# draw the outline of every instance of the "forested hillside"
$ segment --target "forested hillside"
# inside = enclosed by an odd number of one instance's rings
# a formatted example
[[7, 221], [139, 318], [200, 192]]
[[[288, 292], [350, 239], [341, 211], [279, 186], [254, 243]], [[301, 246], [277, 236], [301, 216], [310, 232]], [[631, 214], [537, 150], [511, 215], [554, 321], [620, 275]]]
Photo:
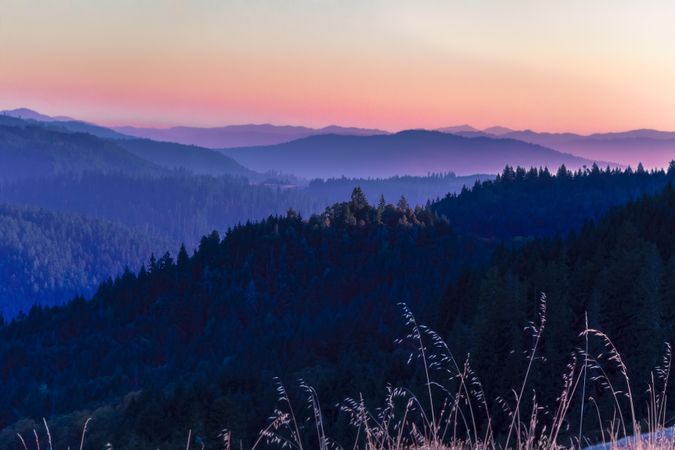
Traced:
[[324, 204], [315, 202], [302, 191], [294, 189], [284, 190], [262, 185], [250, 184], [245, 178], [196, 176], [183, 172], [175, 172], [156, 177], [137, 177], [120, 174], [104, 174], [88, 172], [80, 175], [67, 175], [20, 182], [0, 184], [0, 201], [8, 203], [33, 205], [45, 208], [82, 214], [122, 224], [132, 229], [155, 235], [179, 245], [183, 242], [189, 248], [194, 248], [202, 236], [216, 230], [222, 233], [230, 227], [249, 221], [260, 220], [268, 216], [283, 214], [290, 208], [306, 212], [322, 210]]
[[[363, 185], [366, 196], [374, 204], [384, 192], [387, 201], [397, 201], [401, 192], [411, 192], [408, 202], [411, 206], [428, 201], [430, 197], [447, 189], [458, 191], [464, 186], [476, 181], [477, 177], [456, 177], [452, 175], [420, 177], [404, 177], [376, 180], [352, 179], [314, 180], [306, 187], [286, 187], [276, 180], [270, 180], [270, 184], [252, 184], [243, 178], [198, 176], [183, 172], [174, 172], [153, 176], [141, 176], [118, 173], [84, 172], [0, 183], [0, 203], [23, 205], [82, 215], [81, 222], [97, 219], [112, 222], [139, 242], [162, 242], [162, 246], [151, 248], [159, 252], [178, 248], [183, 242], [191, 252], [202, 236], [216, 230], [221, 233], [238, 224], [284, 214], [291, 208], [305, 217], [318, 212], [356, 186]], [[485, 238], [509, 241], [515, 237], [547, 236], [580, 228], [585, 220], [598, 218], [610, 207], [661, 189], [675, 177], [675, 168], [667, 172], [623, 171], [591, 169], [572, 174], [560, 169], [555, 177], [546, 170], [507, 169], [495, 180], [484, 181], [433, 204], [431, 209], [448, 218], [452, 226], [462, 232]], [[20, 296], [21, 292], [31, 292], [13, 303], [11, 310], [3, 309], [7, 315], [29, 308], [34, 300], [44, 304], [59, 304], [76, 292], [91, 293], [91, 279], [101, 280], [104, 273], [90, 265], [72, 265], [70, 278], [55, 277], [53, 283], [33, 283], [26, 277], [17, 278], [12, 285], [13, 296]], [[125, 240], [110, 240], [108, 245], [117, 247], [116, 271], [125, 265], [135, 267], [151, 255], [137, 253], [130, 259]], [[69, 236], [70, 244], [80, 248], [90, 248], [87, 229], [78, 234], [75, 222]], [[65, 266], [55, 258], [44, 260], [44, 270], [58, 272]], [[29, 267], [33, 264], [30, 253], [12, 254], [16, 265], [19, 257], [25, 259], [21, 264]], [[45, 242], [40, 245], [46, 248], [60, 248], [64, 242]], [[44, 239], [59, 237], [44, 229]]]
[[152, 252], [158, 252], [168, 245], [167, 241], [149, 237], [141, 233], [132, 232], [124, 227], [75, 215], [57, 213], [41, 210], [0, 205], [0, 312], [7, 317], [12, 317], [22, 310], [27, 311], [33, 304], [50, 305], [61, 303], [77, 294], [90, 295], [95, 291], [99, 284], [111, 276], [122, 273], [126, 264], [133, 269], [139, 268]]
[[146, 139], [121, 139], [116, 142], [130, 153], [160, 166], [170, 169], [181, 169], [197, 175], [228, 175], [258, 180], [263, 179], [262, 175], [244, 167], [234, 160], [216, 151], [200, 147], [167, 142], [159, 142]]
[[[329, 435], [337, 439], [353, 433], [334, 405], [349, 395], [362, 394], [366, 403], [380, 400], [386, 384], [422, 387], [413, 367], [406, 366], [409, 350], [393, 343], [406, 332], [396, 302], [406, 301], [421, 321], [440, 331], [458, 357], [468, 354], [494, 415], [494, 429], [509, 425], [498, 400], [522, 381], [531, 340], [524, 328], [537, 318], [540, 294], [545, 291], [548, 321], [542, 338], [541, 359], [536, 357], [530, 378], [540, 404], [555, 404], [570, 356], [584, 343], [578, 338], [587, 312], [590, 325], [610, 333], [625, 358], [640, 396], [666, 339], [675, 337], [672, 330], [675, 209], [675, 192], [669, 186], [662, 193], [631, 202], [568, 237], [532, 241], [518, 249], [498, 249], [491, 264], [485, 264], [489, 249], [480, 240], [454, 233], [449, 223], [428, 209], [410, 209], [406, 204], [369, 206], [361, 190], [355, 190], [349, 203], [338, 204], [304, 222], [294, 213], [235, 228], [222, 241], [216, 233], [203, 238], [194, 257], [183, 251], [154, 260], [139, 273], [128, 272], [113, 282], [103, 284], [90, 303], [78, 298], [66, 307], [32, 310], [28, 316], [0, 328], [0, 401], [14, 407], [3, 412], [1, 442], [11, 442], [15, 432], [31, 429], [33, 422], [11, 423], [24, 416], [37, 420], [48, 412], [54, 435], [65, 436], [90, 416], [104, 427], [91, 430], [90, 441], [94, 447], [112, 439], [118, 446], [155, 446], [162, 442], [182, 442], [187, 428], [207, 444], [216, 445], [218, 432], [225, 426], [250, 445], [277, 399], [272, 377], [279, 376], [290, 384], [299, 377], [315, 387], [321, 398]], [[611, 400], [601, 380], [589, 374], [588, 386], [604, 417], [611, 414]], [[591, 410], [586, 413], [588, 436], [599, 427]], [[602, 352], [597, 343], [590, 343], [593, 354]], [[621, 375], [608, 369], [609, 378]]]
[[[457, 236], [446, 222], [427, 210], [409, 208], [406, 204], [369, 206], [358, 189], [350, 202], [336, 205], [304, 222], [295, 213], [236, 228], [222, 240], [215, 233], [203, 239], [194, 257], [183, 251], [173, 258], [166, 254], [139, 273], [128, 272], [112, 283], [104, 283], [90, 302], [78, 299], [65, 308], [33, 309], [28, 316], [0, 329], [0, 402], [14, 407], [2, 412], [2, 427], [20, 418], [50, 414], [52, 426], [78, 429], [81, 414], [91, 414], [104, 423], [107, 434], [121, 446], [144, 447], [166, 440], [184, 440], [184, 428], [190, 428], [213, 444], [220, 429], [227, 425], [249, 444], [274, 404], [273, 375], [290, 380], [302, 377], [318, 386], [329, 405], [358, 389], [369, 395], [380, 395], [390, 366], [408, 373], [401, 361], [387, 361], [400, 320], [396, 302], [405, 299], [426, 318], [434, 317], [448, 282], [462, 266], [486, 260], [487, 252], [479, 242]], [[61, 419], [54, 418], [82, 409], [90, 410]], [[96, 412], [91, 410], [109, 401], [112, 406]], [[122, 396], [137, 392], [121, 404]]]
[[[534, 240], [518, 250], [497, 252], [492, 266], [478, 272], [467, 272], [447, 291], [445, 317], [439, 327], [447, 331], [451, 348], [459, 355], [471, 354], [472, 365], [491, 399], [510, 395], [510, 389], [520, 384], [527, 366], [521, 353], [531, 347], [533, 341], [521, 330], [531, 322], [536, 322], [540, 295], [545, 292], [548, 322], [542, 336], [541, 361], [536, 363], [532, 389], [536, 389], [538, 403], [552, 405], [562, 390], [563, 377], [573, 354], [577, 353], [577, 364], [581, 363], [578, 351], [586, 346], [579, 334], [588, 325], [609, 335], [628, 370], [637, 411], [640, 417], [646, 416], [647, 391], [651, 371], [662, 362], [667, 343], [675, 343], [675, 232], [675, 192], [670, 184], [661, 194], [637, 200], [610, 212], [596, 226], [587, 225], [566, 239]], [[614, 401], [604, 375], [621, 390], [626, 390], [616, 359], [611, 360], [603, 342], [591, 341], [591, 357], [602, 354], [589, 374], [589, 392], [599, 406], [605, 420], [610, 421]], [[587, 410], [585, 430], [598, 430], [597, 415]], [[579, 417], [579, 400], [578, 396], [571, 417]], [[628, 404], [621, 402], [625, 416], [629, 417]], [[667, 407], [670, 415], [675, 405], [670, 399]], [[491, 411], [501, 411], [496, 402]], [[672, 399], [672, 383], [667, 392]]]
[[587, 220], [597, 220], [612, 206], [620, 205], [646, 194], [658, 193], [669, 183], [675, 182], [675, 160], [667, 170], [646, 171], [640, 165], [636, 170], [600, 169], [596, 164], [589, 168], [571, 171], [562, 166], [553, 174], [547, 169], [514, 167], [507, 166], [503, 172], [493, 180], [487, 180], [457, 194], [450, 193], [442, 200], [431, 205], [434, 211], [447, 217], [455, 228], [484, 237], [504, 239], [517, 237], [565, 235], [569, 230], [578, 230]]
[[79, 173], [85, 171], [96, 171], [106, 173], [121, 172], [137, 175], [152, 175], [160, 172], [159, 167], [126, 151], [114, 141], [104, 140], [85, 133], [66, 133], [55, 131], [45, 127], [32, 125], [23, 121], [19, 126], [0, 126], [0, 180], [7, 180], [27, 178], [36, 178], [66, 173]]
[[0, 184], [0, 201], [13, 204], [23, 204], [82, 214], [119, 223], [131, 228], [156, 235], [193, 249], [203, 235], [215, 230], [222, 232], [240, 223], [260, 220], [272, 215], [284, 215], [290, 207], [306, 217], [322, 211], [328, 206], [348, 197], [355, 187], [362, 187], [369, 201], [376, 203], [382, 194], [389, 201], [396, 201], [404, 194], [411, 206], [423, 205], [450, 192], [458, 192], [465, 186], [471, 186], [477, 180], [490, 178], [486, 176], [458, 177], [452, 174], [421, 177], [398, 177], [387, 179], [349, 179], [313, 180], [306, 186], [284, 186], [284, 180], [270, 179], [260, 184], [253, 184], [244, 178], [195, 176], [188, 173], [176, 171], [162, 176], [144, 177], [89, 172], [78, 175], [66, 175]]
[[477, 177], [457, 177], [451, 174], [422, 177], [397, 177], [386, 179], [344, 179], [314, 180], [306, 187], [283, 187], [282, 181], [270, 180], [270, 184], [252, 184], [242, 178], [198, 176], [177, 172], [156, 177], [140, 177], [117, 174], [87, 173], [0, 184], [0, 201], [13, 204], [24, 204], [82, 214], [115, 222], [193, 248], [202, 236], [214, 230], [222, 232], [239, 223], [260, 220], [271, 215], [283, 215], [290, 207], [306, 217], [323, 210], [338, 198], [344, 198], [358, 185], [371, 203], [377, 202], [382, 194], [387, 201], [398, 201], [404, 192], [410, 206], [423, 205], [443, 192], [452, 192], [431, 206], [438, 214], [446, 216], [456, 229], [483, 237], [506, 239], [521, 236], [544, 236], [579, 228], [586, 220], [598, 218], [611, 207], [662, 189], [670, 181], [675, 180], [675, 165], [667, 172], [625, 171], [592, 169], [571, 173], [562, 168], [555, 177], [547, 170], [508, 168], [494, 180]]

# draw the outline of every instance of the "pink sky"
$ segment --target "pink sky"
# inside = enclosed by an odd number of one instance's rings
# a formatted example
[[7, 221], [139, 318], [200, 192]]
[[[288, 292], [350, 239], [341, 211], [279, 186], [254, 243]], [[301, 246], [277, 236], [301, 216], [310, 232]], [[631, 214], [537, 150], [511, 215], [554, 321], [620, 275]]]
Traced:
[[314, 126], [336, 124], [393, 130], [417, 127], [431, 128], [466, 123], [479, 127], [495, 125], [543, 130], [587, 132], [644, 128], [675, 129], [675, 51], [674, 3], [663, 1], [578, 1], [552, 2], [479, 0], [458, 2], [387, 0], [284, 0], [178, 1], [120, 0], [115, 2], [7, 0], [0, 4], [0, 110], [24, 106], [49, 114], [71, 116], [110, 125], [193, 125], [210, 126], [244, 123], [300, 124]]

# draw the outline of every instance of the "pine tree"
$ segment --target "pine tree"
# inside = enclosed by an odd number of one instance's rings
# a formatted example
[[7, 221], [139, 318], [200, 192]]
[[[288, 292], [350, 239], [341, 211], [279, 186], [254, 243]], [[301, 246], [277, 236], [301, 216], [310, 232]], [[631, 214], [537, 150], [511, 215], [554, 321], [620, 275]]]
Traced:
[[189, 262], [189, 257], [186, 249], [184, 243], [183, 245], [182, 243], [177, 256], [177, 265], [180, 270], [184, 270], [187, 266]]
[[512, 166], [506, 165], [502, 173], [501, 180], [503, 182], [511, 182], [515, 181], [515, 177], [516, 177], [515, 171]]
[[560, 166], [556, 174], [556, 177], [559, 179], [563, 179], [569, 177], [570, 174], [569, 174], [568, 170], [564, 164]]
[[397, 209], [402, 212], [407, 212], [410, 208], [407, 199], [403, 196], [402, 195], [397, 204]]
[[378, 203], [377, 208], [379, 212], [383, 212], [386, 207], [386, 202], [383, 194], [381, 192]]
[[361, 188], [358, 186], [353, 189], [351, 196], [351, 208], [353, 212], [358, 212], [369, 207], [366, 197]]
[[376, 219], [377, 223], [382, 223], [382, 216], [385, 210], [386, 206], [386, 202], [383, 194], [380, 194], [376, 212]]
[[159, 267], [158, 268], [157, 260], [154, 254], [155, 253], [152, 253], [149, 262], [148, 271], [149, 273], [153, 273], [157, 271]]

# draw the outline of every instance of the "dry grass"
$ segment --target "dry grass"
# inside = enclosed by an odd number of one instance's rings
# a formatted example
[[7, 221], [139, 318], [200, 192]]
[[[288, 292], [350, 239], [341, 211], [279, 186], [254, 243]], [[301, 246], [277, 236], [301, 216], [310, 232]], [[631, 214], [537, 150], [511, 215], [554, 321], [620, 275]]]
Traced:
[[[584, 348], [572, 355], [566, 371], [562, 376], [563, 388], [553, 406], [547, 407], [538, 404], [536, 393], [527, 396], [529, 379], [546, 323], [546, 298], [542, 295], [537, 320], [527, 327], [533, 338], [533, 345], [527, 353], [527, 368], [521, 385], [513, 389], [511, 399], [502, 398], [497, 401], [507, 415], [509, 426], [496, 437], [493, 428], [493, 417], [481, 383], [470, 367], [469, 359], [459, 363], [441, 337], [431, 329], [418, 324], [413, 314], [405, 305], [401, 305], [409, 332], [399, 343], [411, 344], [410, 362], [418, 360], [423, 368], [425, 387], [424, 395], [420, 398], [406, 388], [389, 386], [382, 406], [374, 410], [369, 409], [361, 396], [345, 399], [339, 406], [355, 431], [354, 442], [337, 443], [327, 435], [319, 396], [313, 387], [301, 380], [298, 387], [306, 396], [308, 417], [299, 417], [283, 383], [275, 379], [279, 406], [270, 418], [269, 425], [261, 431], [250, 449], [276, 448], [306, 450], [353, 449], [376, 450], [439, 450], [492, 449], [549, 450], [573, 448], [586, 448], [596, 450], [625, 449], [645, 450], [658, 449], [675, 449], [675, 432], [666, 426], [666, 404], [671, 365], [671, 350], [668, 344], [661, 364], [652, 371], [648, 392], [649, 397], [646, 417], [637, 417], [631, 382], [626, 364], [609, 337], [600, 331], [587, 327], [580, 335], [584, 341]], [[565, 427], [575, 397], [580, 404], [581, 418], [595, 410], [600, 438], [592, 447], [586, 438], [580, 421], [579, 430], [573, 432]], [[610, 417], [602, 417], [596, 398], [587, 395], [588, 380], [605, 387], [614, 406]], [[223, 430], [220, 448], [227, 450], [235, 449], [230, 431]], [[605, 352], [595, 357], [589, 354], [589, 340], [598, 340]], [[186, 450], [204, 447], [193, 443], [191, 430], [188, 434]], [[83, 429], [79, 449], [84, 450], [88, 419]], [[53, 450], [48, 425], [44, 422], [49, 450]], [[17, 436], [23, 450], [31, 449], [22, 435]], [[431, 378], [433, 373], [442, 373], [445, 384]], [[39, 434], [34, 430], [35, 448], [40, 450]], [[608, 373], [619, 374], [611, 378]]]

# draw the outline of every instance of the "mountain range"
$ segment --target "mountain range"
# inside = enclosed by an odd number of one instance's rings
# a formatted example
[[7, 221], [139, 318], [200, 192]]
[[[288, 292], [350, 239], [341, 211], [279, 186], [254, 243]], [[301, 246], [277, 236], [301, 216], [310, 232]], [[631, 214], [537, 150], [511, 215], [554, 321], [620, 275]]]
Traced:
[[76, 120], [66, 116], [57, 116], [53, 117], [45, 114], [40, 113], [31, 109], [22, 107], [14, 109], [0, 111], [0, 114], [26, 120], [33, 120], [45, 122], [64, 121], [74, 121]]
[[576, 155], [593, 160], [600, 160], [613, 161], [619, 164], [636, 167], [640, 163], [649, 168], [665, 167], [667, 163], [675, 158], [675, 132], [671, 132], [648, 129], [639, 129], [622, 132], [598, 133], [587, 135], [572, 133], [557, 133], [537, 132], [530, 130], [517, 131], [502, 127], [492, 127], [482, 131], [465, 125], [457, 127], [447, 127], [438, 130], [443, 132], [457, 134], [467, 137], [482, 137], [507, 138], [540, 145]]
[[65, 173], [77, 173], [92, 171], [108, 173], [117, 172], [132, 174], [155, 175], [168, 170], [184, 170], [199, 175], [228, 175], [260, 178], [264, 176], [242, 166], [231, 158], [213, 150], [192, 146], [127, 137], [106, 128], [77, 121], [39, 121], [32, 119], [26, 120], [0, 114], [0, 179], [32, 178]]
[[601, 133], [584, 136], [571, 133], [535, 133], [526, 131], [509, 133], [502, 136], [539, 144], [575, 154], [591, 159], [609, 159], [618, 163], [635, 167], [640, 162], [648, 168], [663, 167], [670, 161], [675, 158], [675, 132], [665, 132], [647, 129], [613, 133]]
[[[101, 138], [118, 140], [126, 149], [139, 151], [145, 146], [154, 148], [143, 148], [143, 154], [151, 154], [163, 164], [173, 168], [182, 167], [204, 174], [220, 174], [221, 168], [232, 163], [220, 161], [208, 149], [217, 149], [244, 165], [251, 161], [249, 169], [262, 170], [288, 171], [290, 165], [262, 163], [256, 155], [263, 150], [254, 147], [271, 147], [296, 141], [290, 147], [302, 147], [319, 142], [327, 144], [340, 155], [350, 154], [351, 150], [335, 146], [335, 138], [303, 141], [307, 138], [330, 135], [362, 137], [401, 135], [378, 129], [334, 126], [319, 128], [262, 124], [234, 125], [210, 128], [181, 126], [166, 128], [143, 128], [128, 126], [109, 128], [64, 116], [49, 116], [27, 108], [0, 111], [0, 125], [14, 119], [36, 124], [59, 131], [88, 133]], [[595, 161], [607, 161], [619, 165], [636, 167], [640, 163], [649, 168], [665, 167], [675, 156], [675, 132], [641, 129], [622, 132], [588, 134], [535, 132], [531, 130], [514, 130], [500, 125], [482, 129], [465, 124], [439, 128], [433, 131], [470, 138], [510, 139], [573, 155], [582, 159], [570, 161], [569, 167], [583, 166]], [[315, 170], [298, 173], [294, 166], [289, 173], [307, 176], [364, 176], [364, 172], [326, 170]], [[407, 171], [408, 161], [403, 164], [405, 172], [387, 170], [376, 174], [368, 173], [366, 176], [419, 175], [418, 164], [412, 163], [413, 172]], [[554, 162], [542, 162], [550, 153], [534, 161], [520, 160], [525, 166], [540, 165], [556, 166]], [[428, 137], [418, 134], [420, 141], [415, 150], [429, 149]], [[477, 173], [498, 172], [502, 167], [483, 166], [475, 168]], [[451, 170], [459, 174], [467, 174], [462, 166], [450, 167], [443, 165], [442, 170]], [[172, 143], [171, 149], [149, 141]], [[241, 147], [252, 147], [253, 153], [245, 155]], [[235, 170], [245, 176], [253, 176], [244, 168]], [[490, 148], [511, 146], [515, 144], [496, 144]], [[330, 159], [323, 148], [321, 158]], [[426, 130], [408, 130], [403, 133], [421, 132]], [[498, 155], [491, 160], [504, 162]], [[556, 163], [566, 158], [555, 157]], [[165, 149], [170, 155], [160, 155]], [[268, 162], [273, 162], [275, 157], [268, 157]], [[186, 161], [196, 155], [195, 161]], [[190, 157], [183, 156], [184, 150]], [[181, 144], [188, 147], [181, 147], [174, 144]]]
[[[148, 128], [125, 126], [109, 128], [64, 116], [49, 116], [27, 108], [0, 111], [0, 123], [4, 123], [12, 117], [40, 123], [51, 128], [92, 134], [99, 137], [122, 140], [137, 138], [188, 145], [211, 149], [270, 146], [321, 135], [371, 136], [393, 134], [387, 131], [369, 128], [345, 127], [335, 125], [319, 128], [300, 126], [261, 124], [232, 125], [219, 127], [201, 127], [179, 126], [167, 128]], [[496, 126], [480, 129], [467, 124], [438, 128], [433, 131], [469, 137], [484, 137], [515, 140], [538, 145], [593, 161], [610, 161], [620, 165], [636, 167], [640, 163], [649, 168], [665, 167], [675, 156], [675, 132], [641, 129], [618, 132], [589, 134], [540, 132], [529, 130], [516, 130], [501, 126]]]
[[21, 125], [30, 124], [37, 125], [57, 131], [87, 133], [101, 138], [118, 139], [125, 139], [129, 137], [111, 129], [87, 122], [63, 116], [49, 116], [27, 108], [16, 108], [18, 109], [0, 111], [0, 124], [9, 125]]
[[[0, 125], [5, 125], [6, 138], [0, 147], [0, 158], [5, 158], [5, 168], [17, 164], [24, 169], [10, 169], [15, 176], [31, 174], [31, 162], [20, 160], [27, 158], [40, 164], [51, 161], [40, 173], [92, 170], [133, 172], [163, 169], [178, 169], [201, 175], [236, 175], [259, 181], [265, 177], [260, 172], [278, 172], [309, 178], [349, 177], [360, 178], [406, 175], [423, 176], [429, 173], [453, 172], [459, 175], [500, 172], [505, 165], [540, 166], [557, 167], [563, 164], [572, 169], [591, 165], [593, 161], [522, 141], [492, 136], [471, 135], [479, 132], [459, 130], [454, 134], [423, 130], [411, 130], [390, 134], [377, 130], [331, 127], [319, 130], [300, 127], [248, 126], [222, 128], [244, 130], [257, 139], [273, 136], [277, 141], [283, 133], [287, 138], [301, 133], [333, 131], [333, 134], [317, 134], [278, 144], [215, 150], [195, 145], [132, 137], [111, 129], [75, 120], [63, 121], [26, 109], [6, 111], [0, 117]], [[26, 149], [17, 153], [15, 139], [9, 139], [10, 130], [16, 127], [14, 134], [32, 133], [37, 140], [41, 136], [43, 146], [25, 145]], [[19, 115], [29, 117], [25, 119], [14, 117]], [[40, 156], [29, 152], [41, 151]]]
[[[640, 162], [648, 168], [663, 167], [675, 157], [675, 132], [641, 129], [619, 132], [590, 134], [537, 132], [530, 130], [516, 130], [501, 126], [496, 126], [480, 129], [467, 124], [439, 128], [434, 131], [461, 135], [467, 137], [478, 137], [509, 138], [540, 145], [591, 160], [610, 161], [623, 165], [636, 167]], [[127, 126], [117, 127], [115, 131], [126, 135], [213, 148], [264, 146], [279, 144], [311, 136], [329, 134], [367, 136], [391, 133], [381, 130], [349, 127], [331, 126], [317, 129], [299, 126], [280, 126], [263, 124], [261, 125], [237, 125], [208, 128], [178, 126], [170, 128], [139, 128]]]
[[387, 177], [401, 174], [422, 175], [435, 172], [452, 171], [459, 175], [482, 173], [498, 173], [507, 165], [513, 165], [557, 168], [563, 164], [572, 169], [593, 165], [593, 161], [557, 151], [538, 145], [511, 139], [501, 139], [490, 137], [468, 137], [434, 131], [410, 130], [393, 134], [364, 136], [324, 135], [314, 136], [276, 145], [221, 150], [224, 154], [257, 171], [278, 170], [307, 178], [354, 177]]
[[190, 127], [182, 126], [167, 128], [140, 128], [128, 126], [113, 128], [118, 132], [126, 135], [164, 141], [203, 146], [209, 148], [239, 147], [277, 144], [316, 135], [331, 134], [366, 136], [367, 135], [384, 134], [388, 133], [382, 130], [335, 126], [329, 126], [321, 128], [312, 128], [301, 126], [279, 126], [267, 124], [251, 124], [247, 125], [236, 125], [208, 128]]
[[123, 172], [132, 174], [155, 173], [161, 170], [155, 164], [131, 154], [118, 145], [116, 141], [101, 139], [92, 135], [83, 133], [64, 133], [26, 123], [21, 126], [12, 126], [0, 125], [0, 179], [34, 178], [64, 173], [75, 173], [87, 171], [114, 172]]

